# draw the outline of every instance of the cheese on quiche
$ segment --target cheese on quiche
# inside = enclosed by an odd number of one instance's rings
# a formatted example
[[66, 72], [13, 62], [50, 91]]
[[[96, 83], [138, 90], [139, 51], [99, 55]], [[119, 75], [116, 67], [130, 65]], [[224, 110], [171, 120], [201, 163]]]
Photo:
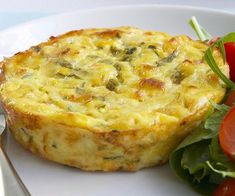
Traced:
[[[210, 107], [210, 102], [220, 102], [224, 95], [226, 88], [203, 59], [204, 53], [209, 46], [200, 41], [195, 41], [184, 35], [172, 36], [166, 33], [151, 31], [146, 31], [131, 27], [88, 29], [73, 31], [57, 37], [52, 37], [46, 42], [32, 47], [24, 52], [20, 52], [1, 62], [1, 83], [0, 92], [1, 100], [6, 116], [8, 126], [17, 141], [27, 149], [47, 159], [85, 170], [101, 170], [105, 171], [122, 170], [134, 171], [142, 168], [165, 163], [168, 159], [170, 153], [205, 117]], [[214, 56], [222, 71], [228, 76], [228, 66], [224, 64], [220, 53], [215, 51]]]

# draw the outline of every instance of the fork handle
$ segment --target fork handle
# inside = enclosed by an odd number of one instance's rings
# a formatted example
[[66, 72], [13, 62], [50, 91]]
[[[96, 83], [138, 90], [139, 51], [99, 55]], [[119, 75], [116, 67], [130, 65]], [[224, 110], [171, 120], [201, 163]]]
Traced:
[[8, 158], [1, 146], [0, 149], [0, 191], [0, 195], [7, 196], [31, 196], [31, 195], [21, 180], [17, 173], [12, 164]]

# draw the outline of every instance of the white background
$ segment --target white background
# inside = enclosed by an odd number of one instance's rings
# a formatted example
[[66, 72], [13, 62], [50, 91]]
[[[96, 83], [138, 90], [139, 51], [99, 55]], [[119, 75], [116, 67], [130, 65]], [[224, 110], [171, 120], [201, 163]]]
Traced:
[[36, 0], [38, 1], [30, 0], [0, 0], [0, 12], [57, 12], [62, 12], [79, 9], [99, 7], [102, 6], [116, 5], [133, 4], [172, 4], [187, 5], [205, 7], [228, 10], [229, 11], [235, 11], [235, 0], [115, 0], [59, 0]]

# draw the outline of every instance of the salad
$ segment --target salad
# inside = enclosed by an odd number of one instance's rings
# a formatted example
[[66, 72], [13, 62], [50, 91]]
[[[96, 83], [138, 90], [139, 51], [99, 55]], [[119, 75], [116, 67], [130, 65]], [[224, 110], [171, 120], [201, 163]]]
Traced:
[[[173, 152], [170, 157], [170, 165], [176, 174], [183, 179], [196, 191], [203, 195], [226, 196], [230, 196], [235, 195], [235, 31], [219, 38], [213, 38], [197, 21], [195, 17], [192, 17], [189, 22], [201, 41], [207, 42], [210, 46], [206, 51], [204, 57], [208, 64], [216, 75], [227, 85], [227, 93], [222, 103], [220, 104], [211, 103], [213, 108], [208, 114], [208, 118], [195, 129], [192, 134], [187, 137], [183, 141]], [[230, 79], [223, 74], [217, 65], [213, 55], [213, 50], [220, 50], [225, 64], [226, 60], [230, 69]]]

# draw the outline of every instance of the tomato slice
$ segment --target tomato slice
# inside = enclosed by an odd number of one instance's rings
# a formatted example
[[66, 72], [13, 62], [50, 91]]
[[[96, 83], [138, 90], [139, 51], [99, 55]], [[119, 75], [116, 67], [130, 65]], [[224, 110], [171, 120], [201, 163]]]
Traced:
[[226, 53], [226, 60], [229, 65], [230, 69], [230, 78], [234, 83], [235, 81], [235, 42], [227, 42], [225, 43], [224, 44], [224, 45]]
[[213, 196], [235, 196], [235, 179], [229, 178], [231, 179], [227, 179], [220, 184], [216, 189], [213, 194]]
[[220, 127], [219, 134], [219, 139], [220, 145], [224, 152], [228, 157], [230, 159], [234, 161], [235, 161], [235, 107], [233, 107], [226, 115]]
[[234, 90], [230, 92], [225, 102], [223, 103], [226, 105], [230, 106], [234, 106], [235, 104], [235, 90]]

